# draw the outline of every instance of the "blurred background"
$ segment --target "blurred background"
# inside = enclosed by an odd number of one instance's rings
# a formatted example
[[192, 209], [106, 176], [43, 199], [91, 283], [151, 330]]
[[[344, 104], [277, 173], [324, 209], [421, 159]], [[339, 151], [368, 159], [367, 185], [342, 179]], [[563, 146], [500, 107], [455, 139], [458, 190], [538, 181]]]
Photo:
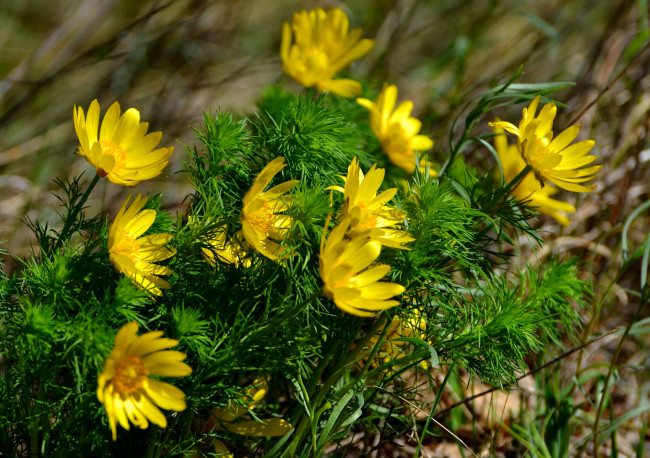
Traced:
[[[552, 95], [569, 108], [561, 109], [556, 122], [557, 131], [579, 121], [582, 127], [579, 139], [595, 138], [598, 163], [605, 165], [597, 180], [598, 190], [588, 194], [557, 195], [578, 207], [566, 229], [544, 216], [538, 219], [550, 243], [533, 251], [526, 239], [512, 249], [522, 261], [538, 262], [555, 253], [571, 253], [584, 262], [584, 277], [598, 285], [613, 284], [607, 291], [596, 290], [596, 311], [585, 314], [586, 336], [600, 329], [615, 329], [646, 315], [635, 316], [640, 286], [641, 260], [621, 270], [621, 228], [631, 211], [650, 198], [650, 151], [646, 134], [650, 126], [650, 38], [647, 0], [427, 0], [327, 1], [269, 0], [82, 1], [0, 0], [0, 241], [14, 258], [28, 256], [33, 238], [21, 220], [26, 217], [55, 222], [59, 203], [52, 193], [55, 179], [82, 174], [89, 180], [95, 170], [81, 157], [73, 153], [78, 145], [71, 116], [74, 104], [86, 108], [97, 97], [104, 111], [117, 99], [123, 108], [137, 107], [150, 129], [164, 132], [162, 145], [176, 147], [166, 171], [154, 181], [139, 183], [134, 192], [162, 192], [168, 209], [179, 210], [190, 188], [182, 171], [183, 148], [196, 143], [191, 127], [198, 127], [204, 110], [230, 110], [242, 115], [254, 112], [256, 97], [266, 86], [280, 82], [299, 92], [300, 86], [282, 73], [279, 51], [282, 22], [291, 20], [292, 12], [317, 7], [339, 6], [348, 14], [352, 27], [363, 27], [364, 37], [377, 39], [373, 51], [350, 67], [351, 74], [379, 88], [384, 81], [397, 84], [401, 98], [414, 100], [414, 114], [424, 122], [424, 132], [436, 141], [432, 157], [441, 165], [447, 155], [450, 124], [474, 95], [509, 80], [521, 65], [524, 72], [518, 83], [569, 81], [577, 84]], [[618, 364], [628, 363], [617, 372], [617, 415], [648, 401], [648, 334], [639, 333], [626, 341]], [[114, 214], [129, 190], [102, 180], [88, 202], [91, 214], [99, 209]], [[609, 362], [620, 336], [612, 335], [590, 347], [582, 365]], [[621, 424], [620, 454], [631, 453], [646, 413]], [[648, 211], [632, 223], [627, 237], [631, 248], [640, 246], [650, 230]], [[467, 159], [485, 171], [494, 165], [487, 150], [467, 151]], [[453, 456], [459, 449], [448, 436], [453, 450], [429, 448], [430, 456]], [[521, 105], [498, 114], [514, 122], [520, 118]], [[568, 358], [562, 366], [568, 378], [576, 367]], [[7, 256], [5, 270], [16, 269], [16, 260]], [[474, 411], [474, 418], [492, 414]], [[509, 416], [504, 406], [499, 418]], [[632, 439], [623, 440], [628, 429]]]

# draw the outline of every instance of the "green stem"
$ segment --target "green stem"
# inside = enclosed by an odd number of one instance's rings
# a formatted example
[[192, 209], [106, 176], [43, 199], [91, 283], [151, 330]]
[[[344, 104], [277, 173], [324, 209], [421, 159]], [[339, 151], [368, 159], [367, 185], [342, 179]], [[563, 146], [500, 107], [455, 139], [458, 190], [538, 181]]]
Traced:
[[517, 176], [516, 176], [507, 184], [505, 188], [510, 192], [510, 190], [514, 189], [519, 183], [521, 181], [533, 170], [531, 165], [526, 165], [518, 174]]
[[453, 163], [460, 150], [466, 141], [465, 130], [458, 141], [454, 145], [452, 137], [453, 131], [452, 129], [452, 134], [450, 134], [450, 144], [452, 145], [449, 158], [447, 160], [443, 165], [439, 172], [438, 177], [441, 180], [447, 173], [449, 168]]
[[30, 429], [29, 433], [30, 437], [30, 456], [40, 456], [41, 440], [40, 442], [41, 434], [41, 430], [45, 431], [48, 427], [50, 422], [43, 418], [42, 417], [42, 410], [41, 406], [44, 404], [45, 398], [44, 387], [45, 381], [42, 379], [36, 382], [39, 383], [36, 400], [32, 402], [32, 407], [29, 415], [33, 418], [30, 422]]
[[419, 439], [417, 447], [413, 457], [417, 457], [421, 455], [419, 455], [422, 444], [427, 434], [428, 428], [430, 422], [434, 416], [434, 412], [441, 399], [442, 395], [450, 376], [453, 372], [455, 364], [455, 362], [452, 362], [446, 374], [442, 383], [439, 388], [434, 401], [431, 408], [423, 429]]
[[154, 437], [149, 437], [149, 447], [147, 451], [147, 457], [159, 458], [164, 453], [169, 452], [165, 448], [170, 438], [181, 418], [185, 419], [189, 414], [190, 418], [190, 422], [185, 421], [184, 424], [187, 425], [192, 424], [192, 411], [186, 408], [184, 412], [177, 412], [177, 414], [169, 425], [165, 429], [165, 434], [160, 442]]
[[[318, 392], [313, 400], [311, 398], [316, 387], [315, 383], [320, 377], [316, 377], [316, 374], [323, 374], [336, 352], [340, 350], [338, 344], [342, 339], [337, 339], [334, 345], [329, 346], [328, 350], [323, 359], [320, 360], [318, 366], [314, 372], [308, 393], [311, 405], [314, 406], [312, 411], [315, 412], [329, 392], [329, 390], [336, 382], [339, 378], [342, 372], [356, 359], [357, 355], [382, 326], [384, 326], [382, 337], [387, 331], [386, 323], [387, 319], [386, 314], [381, 314], [354, 349], [350, 349], [345, 358], [341, 358], [326, 381], [318, 388]], [[295, 430], [290, 449], [290, 456], [293, 456], [311, 420], [308, 416], [303, 416]], [[369, 362], [373, 359], [378, 350], [380, 345], [376, 345], [369, 356], [366, 364], [359, 375], [354, 382], [343, 388], [341, 392], [341, 397], [359, 380], [363, 377], [369, 366]], [[296, 424], [303, 411], [301, 408], [292, 418], [294, 422], [291, 424]], [[383, 340], [380, 336], [379, 343], [383, 343]]]
[[91, 192], [98, 182], [100, 178], [100, 175], [95, 175], [88, 188], [79, 201], [72, 209], [70, 213], [67, 216], [63, 228], [59, 234], [57, 241], [52, 250], [53, 251], [60, 249], [64, 241], [68, 239], [75, 227], [77, 218], [89, 196]]
[[148, 430], [147, 435], [148, 438], [147, 443], [147, 449], [145, 454], [145, 458], [153, 458], [154, 456], [154, 449], [157, 443], [156, 436], [153, 431], [155, 429], [152, 425]]
[[619, 341], [614, 354], [611, 360], [602, 391], [602, 395], [595, 413], [593, 440], [594, 457], [599, 458], [598, 442], [599, 430], [599, 421], [607, 396], [605, 394], [608, 388], [610, 380], [614, 371], [625, 340], [629, 334], [632, 326], [637, 322], [648, 301], [648, 297], [645, 290], [642, 293], [642, 297], [639, 305], [633, 316], [626, 327], [624, 332]]

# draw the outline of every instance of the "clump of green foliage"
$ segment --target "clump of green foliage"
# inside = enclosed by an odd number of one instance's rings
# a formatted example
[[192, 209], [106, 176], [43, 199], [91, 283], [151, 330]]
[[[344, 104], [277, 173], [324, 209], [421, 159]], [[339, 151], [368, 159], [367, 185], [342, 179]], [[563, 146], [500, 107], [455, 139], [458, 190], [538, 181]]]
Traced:
[[[124, 454], [135, 456], [188, 456], [209, 453], [217, 439], [237, 453], [282, 456], [343, 455], [347, 448], [343, 439], [361, 430], [378, 431], [387, 439], [411, 428], [413, 419], [406, 401], [415, 400], [417, 391], [428, 387], [441, 394], [434, 375], [462, 368], [488, 383], [507, 386], [526, 369], [526, 355], [557, 346], [579, 323], [576, 307], [582, 307], [590, 286], [578, 279], [575, 261], [559, 260], [513, 273], [502, 246], [514, 237], [526, 236], [540, 240], [529, 220], [536, 214], [524, 203], [515, 201], [490, 177], [492, 173], [454, 164], [468, 144], [481, 145], [489, 136], [473, 136], [472, 131], [497, 100], [515, 103], [533, 98], [535, 92], [505, 86], [484, 95], [467, 115], [461, 140], [452, 143], [452, 155], [438, 178], [417, 172], [411, 177], [390, 167], [383, 186], [399, 188], [393, 204], [407, 212], [408, 231], [415, 240], [404, 250], [383, 250], [379, 260], [393, 267], [388, 279], [407, 288], [398, 305], [368, 320], [343, 313], [322, 292], [318, 263], [321, 240], [334, 224], [327, 218], [343, 199], [326, 188], [338, 185], [354, 156], [366, 172], [382, 152], [367, 148], [376, 143], [356, 106], [333, 95], [293, 94], [273, 86], [262, 94], [257, 115], [238, 117], [226, 112], [207, 113], [197, 132], [198, 144], [185, 150], [185, 173], [194, 189], [185, 212], [175, 216], [160, 209], [165, 196], [150, 200], [148, 206], [159, 211], [150, 233], [171, 232], [176, 253], [169, 261], [171, 289], [155, 300], [117, 272], [107, 259], [107, 218], [95, 209], [84, 208], [85, 183], [82, 177], [60, 182], [62, 231], [29, 221], [37, 242], [34, 252], [11, 278], [0, 277], [0, 341], [3, 373], [0, 382], [0, 450], [3, 455], [58, 456]], [[166, 337], [178, 339], [193, 373], [174, 383], [187, 394], [187, 410], [168, 415], [168, 428], [119, 430], [117, 441], [112, 442], [103, 406], [96, 398], [97, 379], [120, 326], [135, 319], [145, 329], [164, 331]], [[286, 240], [294, 255], [281, 264], [256, 253], [251, 253], [248, 266], [208, 260], [202, 251], [215, 249], [208, 241], [215, 230], [237, 231], [243, 198], [261, 169], [275, 157], [285, 157], [287, 164], [271, 185], [293, 179], [301, 180], [293, 192], [289, 212], [293, 223]], [[251, 417], [280, 416], [293, 426], [283, 437], [258, 437], [235, 434], [219, 428], [207, 431], [198, 426], [210, 418], [212, 410], [241, 402], [246, 386], [261, 375], [270, 379], [270, 391]], [[388, 335], [386, 324], [395, 319], [408, 321], [416, 316], [418, 332], [397, 337]], [[399, 350], [382, 359], [375, 358], [389, 340]], [[424, 423], [418, 422], [421, 437], [429, 433]], [[406, 382], [414, 376], [426, 384]]]
[[[208, 111], [196, 131], [197, 144], [184, 148], [184, 173], [193, 189], [180, 213], [165, 212], [165, 195], [149, 196], [145, 207], [156, 215], [144, 235], [170, 233], [173, 253], [160, 263], [170, 285], [157, 297], [114, 269], [108, 240], [113, 217], [85, 204], [101, 173], [88, 182], [81, 176], [59, 181], [60, 221], [55, 227], [29, 220], [25, 221], [36, 239], [33, 251], [10, 277], [0, 270], [0, 456], [217, 456], [227, 449], [240, 456], [346, 456], [353, 434], [366, 431], [387, 440], [416, 427], [420, 442], [431, 433], [429, 425], [449, 378], [461, 369], [486, 383], [507, 388], [527, 369], [527, 356], [562, 347], [580, 326], [578, 312], [590, 294], [590, 285], [579, 279], [576, 261], [560, 258], [516, 271], [506, 248], [519, 236], [543, 243], [531, 220], [537, 215], [529, 203], [510, 196], [531, 165], [507, 183], [491, 134], [484, 134], [488, 114], [497, 108], [527, 102], [563, 87], [566, 83], [517, 85], [514, 79], [469, 101], [449, 133], [449, 145], [434, 152], [440, 168], [431, 174], [431, 162], [409, 174], [389, 161], [368, 120], [368, 111], [353, 100], [311, 89], [297, 95], [278, 85], [263, 90], [252, 115]], [[397, 190], [389, 205], [413, 240], [400, 248], [383, 246], [377, 261], [391, 267], [386, 280], [405, 288], [392, 307], [366, 318], [342, 312], [323, 284], [321, 268], [325, 242], [345, 216], [350, 197], [340, 191], [353, 160], [365, 174], [378, 164], [384, 174], [380, 191]], [[193, 372], [172, 382], [186, 396], [187, 409], [166, 413], [166, 427], [121, 428], [113, 441], [105, 407], [98, 399], [98, 381], [123, 325], [136, 321], [143, 331], [160, 331], [177, 342]], [[261, 171], [279, 157], [287, 164], [272, 177], [269, 187], [296, 181], [282, 201], [289, 224], [280, 241], [287, 255], [274, 259], [246, 245], [241, 235], [245, 223], [242, 208]], [[421, 406], [430, 416], [420, 421], [414, 415], [422, 389], [436, 392], [434, 405]], [[494, 169], [479, 169], [463, 156], [472, 153], [494, 156]], [[237, 241], [241, 254], [227, 260], [214, 238]], [[284, 63], [299, 80], [302, 62]], [[281, 418], [285, 427], [280, 434], [267, 426]], [[366, 53], [371, 40], [361, 40]], [[250, 418], [251, 423], [239, 423], [240, 417]], [[367, 86], [366, 97], [377, 95]]]

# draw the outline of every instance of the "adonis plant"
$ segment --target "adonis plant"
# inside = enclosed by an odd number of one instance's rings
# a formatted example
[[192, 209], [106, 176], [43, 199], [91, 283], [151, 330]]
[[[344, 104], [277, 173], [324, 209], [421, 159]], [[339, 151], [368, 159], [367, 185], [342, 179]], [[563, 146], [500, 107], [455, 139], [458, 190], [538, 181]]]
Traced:
[[[299, 11], [281, 28], [281, 66], [289, 77], [271, 88], [260, 88], [256, 113], [247, 115], [207, 111], [195, 141], [176, 157], [172, 146], [160, 146], [162, 132], [151, 132], [136, 108], [122, 110], [115, 101], [102, 116], [99, 101], [76, 100], [68, 132], [79, 139], [77, 153], [89, 162], [84, 173], [60, 184], [60, 225], [27, 221], [36, 238], [32, 252], [12, 276], [1, 278], [0, 454], [4, 456], [345, 456], [364, 443], [352, 439], [368, 431], [385, 438], [416, 433], [419, 441], [437, 432], [431, 420], [453, 374], [463, 373], [496, 387], [511, 387], [527, 369], [527, 356], [541, 351], [560, 354], [580, 325], [578, 312], [590, 294], [590, 285], [577, 277], [578, 265], [571, 259], [556, 259], [517, 269], [506, 247], [516, 236], [542, 244], [536, 223], [541, 212], [567, 225], [576, 208], [567, 202], [569, 192], [586, 193], [600, 168], [590, 140], [575, 141], [580, 128], [556, 123], [557, 104], [549, 97], [562, 83], [518, 85], [515, 77], [476, 98], [462, 114], [465, 126], [450, 133], [451, 143], [429, 136], [429, 126], [412, 116], [414, 101], [400, 100], [397, 86], [388, 81], [366, 81], [349, 66], [372, 50], [374, 41], [350, 25], [342, 9]], [[168, 161], [183, 161], [184, 177], [194, 189], [176, 214], [164, 210], [170, 196], [142, 191], [140, 182], [166, 176]], [[133, 188], [117, 213], [87, 204], [97, 182], [104, 177], [107, 185]], [[469, 155], [486, 157], [483, 168], [472, 165]]]

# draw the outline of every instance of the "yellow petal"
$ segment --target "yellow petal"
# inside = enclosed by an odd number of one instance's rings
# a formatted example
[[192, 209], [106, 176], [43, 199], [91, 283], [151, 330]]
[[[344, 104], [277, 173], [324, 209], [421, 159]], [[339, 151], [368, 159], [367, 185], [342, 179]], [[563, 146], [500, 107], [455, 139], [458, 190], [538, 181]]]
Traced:
[[317, 83], [318, 89], [322, 91], [329, 91], [335, 94], [345, 97], [350, 98], [358, 96], [363, 91], [360, 83], [351, 79], [328, 79]]
[[562, 156], [558, 154], [548, 153], [541, 157], [534, 163], [534, 167], [538, 170], [545, 171], [553, 168], [559, 164], [562, 160]]
[[116, 418], [118, 422], [124, 429], [128, 430], [130, 429], [130, 425], [124, 409], [124, 403], [121, 397], [118, 393], [113, 392], [111, 397], [107, 400], [110, 404], [113, 411], [114, 418]]
[[379, 282], [361, 288], [363, 299], [382, 300], [388, 299], [397, 295], [401, 294], [405, 291], [404, 287], [395, 283]]
[[569, 146], [561, 151], [562, 156], [566, 158], [576, 158], [581, 157], [589, 153], [595, 144], [594, 140], [584, 140]]
[[561, 133], [554, 139], [553, 139], [549, 145], [549, 149], [553, 152], [558, 152], [562, 150], [568, 146], [577, 136], [579, 132], [579, 125], [573, 125], [566, 129]]
[[248, 421], [236, 423], [224, 423], [223, 426], [232, 433], [248, 436], [263, 437], [273, 437], [282, 436], [291, 431], [293, 428], [291, 424], [283, 419], [275, 418], [265, 419], [260, 422], [254, 421]]
[[131, 345], [129, 349], [129, 354], [142, 357], [151, 353], [158, 352], [161, 350], [173, 347], [178, 345], [178, 340], [166, 338], [162, 338], [163, 332], [161, 331], [150, 331], [136, 338]]
[[120, 106], [118, 102], [114, 102], [109, 108], [103, 118], [100, 133], [99, 139], [103, 141], [113, 141], [113, 138], [118, 126], [120, 115]]
[[585, 156], [578, 158], [573, 158], [569, 159], [563, 158], [562, 162], [554, 170], [574, 170], [589, 164], [593, 162], [597, 159], [597, 156]]
[[105, 154], [100, 154], [98, 163], [97, 164], [97, 168], [102, 170], [106, 173], [111, 173], [115, 166], [116, 161], [114, 156]]
[[[368, 39], [362, 39], [355, 45], [340, 56], [341, 57], [332, 63], [332, 71], [337, 72], [349, 64], [349, 63], [362, 57], [370, 51], [374, 45], [374, 40]], [[351, 34], [359, 30], [358, 35], [362, 34], [361, 33], [360, 29], [355, 29]]]
[[376, 282], [385, 276], [390, 271], [391, 267], [387, 265], [378, 265], [355, 276], [354, 281], [355, 285], [359, 286], [359, 287], [368, 285]]
[[103, 155], [101, 145], [97, 142], [95, 142], [92, 146], [90, 150], [89, 155], [87, 158], [88, 162], [92, 165], [96, 167], [99, 165], [101, 156]]
[[367, 99], [363, 98], [358, 98], [357, 97], [356, 102], [363, 107], [369, 109], [367, 110], [372, 110], [376, 107], [375, 103]]
[[183, 391], [172, 385], [151, 378], [147, 378], [143, 385], [143, 388], [151, 399], [160, 407], [167, 410], [181, 411], [186, 408], [185, 397]]
[[140, 237], [143, 234], [149, 229], [155, 220], [156, 215], [156, 211], [152, 209], [148, 209], [140, 212], [135, 216], [129, 220], [125, 226], [125, 231], [130, 234], [131, 237], [136, 238]]
[[127, 398], [124, 402], [124, 406], [125, 412], [129, 421], [135, 425], [142, 429], [146, 429], [148, 426], [148, 421], [144, 415], [140, 411], [134, 403], [132, 398]]
[[162, 132], [158, 131], [156, 132], [152, 132], [146, 135], [139, 141], [134, 145], [130, 151], [129, 158], [133, 160], [137, 159], [150, 152], [157, 146], [162, 138]]
[[291, 27], [288, 22], [284, 22], [282, 30], [281, 49], [280, 53], [282, 61], [285, 65], [289, 63], [289, 52], [291, 45]]
[[411, 144], [412, 148], [419, 151], [425, 151], [432, 148], [434, 144], [433, 140], [431, 140], [428, 136], [422, 135], [417, 135], [413, 137]]
[[398, 93], [396, 85], [390, 85], [384, 84], [384, 87], [379, 95], [377, 103], [377, 107], [381, 116], [381, 120], [380, 121], [382, 128], [386, 127], [389, 121], [392, 112], [396, 102]]
[[224, 443], [218, 439], [214, 439], [214, 447], [215, 453], [217, 453], [220, 457], [227, 458], [234, 458], [234, 455], [232, 454]]
[[267, 164], [258, 175], [249, 191], [245, 195], [243, 200], [245, 204], [249, 201], [256, 198], [264, 189], [281, 169], [285, 166], [283, 157], [278, 157]]
[[88, 139], [89, 144], [92, 145], [98, 141], [99, 124], [100, 110], [100, 106], [96, 98], [91, 104], [88, 111], [87, 116], [85, 120], [85, 129], [87, 133]]
[[549, 103], [544, 106], [540, 112], [538, 118], [540, 122], [537, 126], [535, 133], [538, 137], [542, 137], [546, 135], [552, 128], [553, 121], [557, 111], [557, 107], [553, 103]]
[[494, 127], [499, 127], [512, 134], [519, 136], [520, 132], [518, 128], [512, 124], [508, 122], [500, 121], [496, 122], [491, 122], [487, 124]]
[[123, 141], [135, 131], [138, 129], [140, 119], [140, 115], [138, 110], [134, 108], [130, 108], [124, 112], [120, 118], [116, 129], [113, 135], [112, 141], [116, 144], [122, 145]]
[[291, 180], [280, 184], [270, 189], [263, 193], [265, 198], [273, 198], [278, 196], [294, 188], [299, 182], [299, 180]]
[[368, 312], [357, 308], [351, 305], [346, 301], [340, 300], [335, 297], [334, 300], [336, 306], [346, 313], [361, 317], [367, 317], [376, 315], [376, 312]]
[[[357, 250], [350, 250], [339, 260], [348, 264], [354, 272], [358, 272], [366, 268], [377, 259], [381, 251], [381, 242], [374, 240], [361, 240], [362, 246]], [[351, 243], [358, 243], [354, 239]]]
[[133, 400], [137, 408], [146, 416], [148, 420], [157, 425], [163, 428], [167, 427], [167, 420], [163, 413], [162, 413], [146, 395], [142, 394], [138, 398], [134, 397]]
[[596, 189], [597, 185], [585, 186], [576, 184], [564, 181], [560, 179], [556, 179], [550, 176], [549, 175], [548, 179], [559, 187], [570, 191], [577, 192], [590, 192]]
[[413, 101], [407, 100], [399, 104], [398, 106], [390, 117], [388, 123], [394, 123], [396, 122], [403, 123], [413, 122], [417, 121], [416, 125], [414, 125], [412, 130], [416, 133], [420, 130], [421, 124], [417, 119], [409, 117], [413, 109]]
[[383, 310], [397, 306], [399, 302], [395, 300], [379, 300], [365, 299], [355, 299], [347, 302], [348, 304], [358, 309], [367, 310], [378, 311]]

